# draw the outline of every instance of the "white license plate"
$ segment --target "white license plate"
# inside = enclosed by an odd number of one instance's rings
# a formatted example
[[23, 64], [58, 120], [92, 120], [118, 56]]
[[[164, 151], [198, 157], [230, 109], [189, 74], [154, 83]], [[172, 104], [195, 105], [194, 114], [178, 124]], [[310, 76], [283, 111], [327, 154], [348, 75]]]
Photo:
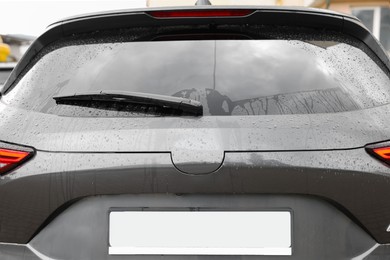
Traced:
[[287, 211], [112, 211], [109, 216], [109, 255], [116, 255], [292, 255], [291, 229], [291, 213]]

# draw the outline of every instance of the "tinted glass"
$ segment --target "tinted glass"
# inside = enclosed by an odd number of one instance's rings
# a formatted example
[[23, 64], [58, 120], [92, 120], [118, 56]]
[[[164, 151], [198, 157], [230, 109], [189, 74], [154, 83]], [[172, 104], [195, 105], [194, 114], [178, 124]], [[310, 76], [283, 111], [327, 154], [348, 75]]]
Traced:
[[142, 116], [143, 112], [119, 111], [115, 107], [99, 106], [80, 107], [65, 105], [56, 105], [53, 96], [69, 95], [91, 91], [110, 90], [129, 91], [183, 97], [200, 101], [203, 105], [205, 115], [249, 115], [327, 113], [348, 111], [371, 107], [388, 103], [390, 95], [390, 80], [386, 71], [367, 50], [359, 49], [360, 43], [355, 40], [338, 35], [319, 35], [317, 39], [305, 36], [288, 39], [286, 33], [265, 39], [231, 40], [196, 40], [132, 42], [98, 42], [84, 41], [56, 48], [39, 59], [12, 90], [3, 99], [9, 104], [46, 113], [70, 116]]

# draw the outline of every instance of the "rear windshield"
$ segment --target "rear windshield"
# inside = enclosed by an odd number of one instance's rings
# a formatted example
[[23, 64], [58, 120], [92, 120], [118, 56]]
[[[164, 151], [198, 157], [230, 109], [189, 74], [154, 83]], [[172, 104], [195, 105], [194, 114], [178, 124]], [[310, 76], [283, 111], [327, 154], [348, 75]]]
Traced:
[[[112, 102], [71, 105], [67, 104], [56, 104], [53, 96], [73, 95], [95, 91], [128, 91], [181, 97], [200, 101], [203, 106], [203, 115], [208, 116], [332, 113], [356, 110], [387, 104], [390, 96], [390, 81], [388, 71], [362, 43], [352, 38], [332, 32], [316, 32], [282, 29], [264, 30], [257, 28], [251, 30], [251, 35], [245, 33], [240, 27], [240, 34], [233, 33], [210, 36], [192, 33], [183, 38], [169, 32], [162, 37], [153, 37], [146, 40], [136, 37], [134, 32], [121, 32], [116, 35], [96, 35], [62, 41], [54, 44], [39, 56], [21, 78], [15, 87], [4, 96], [4, 102], [10, 105], [41, 112], [66, 116], [165, 116], [167, 115], [149, 113], [145, 110], [132, 111], [124, 106], [118, 106]], [[255, 38], [253, 32], [260, 31]]]

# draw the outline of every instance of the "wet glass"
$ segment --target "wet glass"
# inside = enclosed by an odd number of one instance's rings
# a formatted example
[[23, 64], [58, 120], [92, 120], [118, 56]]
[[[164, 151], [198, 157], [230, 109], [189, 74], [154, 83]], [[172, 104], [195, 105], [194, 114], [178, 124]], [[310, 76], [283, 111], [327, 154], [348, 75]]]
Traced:
[[257, 115], [331, 113], [362, 109], [387, 104], [390, 99], [390, 80], [388, 75], [369, 54], [358, 48], [359, 42], [338, 36], [327, 36], [320, 39], [273, 39], [251, 40], [193, 40], [171, 41], [93, 43], [72, 45], [58, 48], [45, 55], [24, 75], [15, 88], [4, 96], [4, 101], [8, 104], [45, 113], [70, 116], [142, 116], [142, 113], [133, 113], [106, 106], [82, 107], [55, 104], [54, 96], [71, 95], [90, 91], [111, 90], [138, 92], [182, 97], [196, 100], [202, 103], [205, 116], [240, 115]]

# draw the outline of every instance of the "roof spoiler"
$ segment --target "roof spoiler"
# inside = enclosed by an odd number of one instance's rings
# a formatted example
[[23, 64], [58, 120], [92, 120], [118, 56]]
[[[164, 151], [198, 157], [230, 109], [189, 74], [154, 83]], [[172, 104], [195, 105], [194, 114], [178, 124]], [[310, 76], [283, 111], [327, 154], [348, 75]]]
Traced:
[[[34, 41], [17, 65], [9, 77], [2, 90], [1, 93], [6, 93], [14, 84], [19, 75], [25, 70], [27, 66], [37, 55], [43, 48], [52, 43], [59, 40], [72, 35], [112, 29], [139, 27], [169, 26], [184, 25], [199, 25], [203, 24], [226, 25], [233, 24], [238, 25], [242, 24], [291, 26], [338, 31], [356, 38], [360, 40], [366, 44], [386, 66], [390, 71], [390, 61], [385, 50], [362, 23], [355, 18], [341, 14], [324, 10], [312, 9], [273, 7], [263, 7], [265, 8], [242, 6], [243, 7], [231, 6], [199, 6], [195, 7], [155, 8], [99, 13], [70, 18], [59, 22], [52, 25], [47, 31]], [[226, 16], [220, 17], [188, 17], [183, 18], [173, 17], [168, 17], [160, 18], [151, 16], [153, 12], [157, 12], [162, 13], [175, 11], [184, 12], [193, 11], [195, 8], [197, 11], [206, 10], [212, 11], [233, 10], [253, 10], [250, 14], [238, 18]]]

